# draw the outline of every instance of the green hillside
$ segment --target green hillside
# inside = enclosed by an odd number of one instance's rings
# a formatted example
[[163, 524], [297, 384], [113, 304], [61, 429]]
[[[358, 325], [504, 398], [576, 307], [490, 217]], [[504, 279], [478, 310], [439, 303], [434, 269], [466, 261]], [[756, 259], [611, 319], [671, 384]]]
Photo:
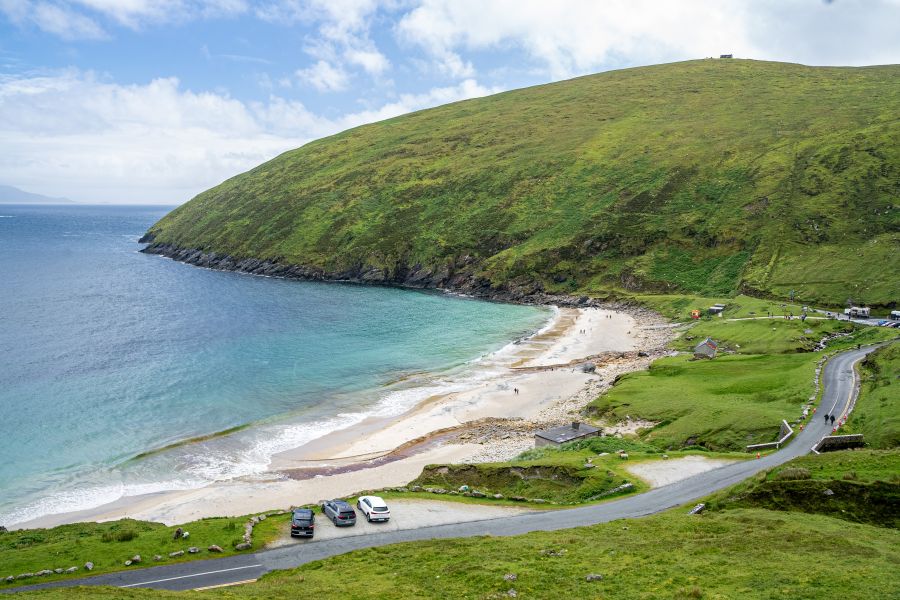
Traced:
[[[236, 269], [223, 255], [299, 266], [293, 274], [519, 294], [539, 291], [600, 294], [641, 291], [728, 295], [738, 291], [784, 297], [794, 288], [805, 301], [840, 305], [849, 297], [883, 307], [900, 299], [900, 280], [890, 269], [900, 245], [900, 66], [836, 68], [739, 60], [700, 60], [609, 72], [447, 105], [356, 128], [293, 150], [205, 192], [166, 216], [149, 231], [150, 251], [173, 255], [175, 248], [217, 253], [211, 264]], [[237, 268], [259, 271], [273, 268], [251, 260]], [[190, 262], [209, 262], [209, 258], [182, 253]]]

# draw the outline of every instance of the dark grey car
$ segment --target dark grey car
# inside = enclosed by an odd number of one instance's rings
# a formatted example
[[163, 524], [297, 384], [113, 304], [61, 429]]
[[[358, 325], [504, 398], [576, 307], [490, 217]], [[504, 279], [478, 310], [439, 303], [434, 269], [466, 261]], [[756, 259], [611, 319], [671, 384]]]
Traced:
[[291, 531], [290, 532], [292, 537], [314, 537], [314, 522], [315, 518], [312, 510], [308, 509], [294, 509], [292, 512]]
[[342, 500], [330, 500], [324, 502], [322, 506], [323, 514], [330, 519], [331, 519], [335, 526], [353, 526], [356, 522], [356, 513], [352, 506]]

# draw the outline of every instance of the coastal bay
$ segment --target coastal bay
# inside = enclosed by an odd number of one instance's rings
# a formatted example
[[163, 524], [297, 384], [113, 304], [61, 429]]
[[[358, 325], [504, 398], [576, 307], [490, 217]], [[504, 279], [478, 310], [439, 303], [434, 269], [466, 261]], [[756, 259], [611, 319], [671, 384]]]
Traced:
[[[647, 311], [561, 308], [544, 330], [479, 361], [453, 391], [429, 395], [407, 412], [391, 417], [373, 417], [275, 455], [265, 472], [210, 484], [201, 488], [125, 498], [90, 511], [44, 518], [28, 523], [29, 527], [57, 525], [73, 519], [106, 521], [127, 517], [173, 524], [206, 517], [245, 514], [315, 502], [323, 498], [346, 496], [362, 490], [403, 485], [415, 478], [426, 464], [453, 462], [478, 462], [509, 459], [532, 446], [534, 429], [578, 418], [581, 409], [621, 373], [644, 368], [656, 357], [668, 352], [664, 347], [673, 334], [656, 315]], [[610, 424], [609, 433], [633, 429], [642, 423]], [[597, 365], [595, 372], [586, 372], [579, 367], [587, 358]]]

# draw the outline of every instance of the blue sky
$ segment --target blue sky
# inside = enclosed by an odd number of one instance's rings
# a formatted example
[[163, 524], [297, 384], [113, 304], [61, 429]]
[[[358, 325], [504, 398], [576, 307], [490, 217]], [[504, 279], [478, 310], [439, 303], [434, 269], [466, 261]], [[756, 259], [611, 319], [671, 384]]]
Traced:
[[88, 202], [181, 203], [204, 189], [293, 147], [353, 126], [444, 103], [610, 69], [697, 58], [731, 52], [741, 57], [825, 65], [895, 64], [900, 58], [900, 0], [621, 1], [427, 0], [0, 0], [0, 182], [35, 192]]

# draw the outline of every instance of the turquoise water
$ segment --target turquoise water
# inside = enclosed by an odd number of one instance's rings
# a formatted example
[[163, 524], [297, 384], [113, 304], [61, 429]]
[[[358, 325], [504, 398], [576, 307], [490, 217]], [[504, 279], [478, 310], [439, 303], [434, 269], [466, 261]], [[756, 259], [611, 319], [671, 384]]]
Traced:
[[[167, 210], [162, 207], [48, 207], [0, 206], [0, 422], [4, 431], [0, 461], [0, 524], [10, 524], [43, 515], [90, 508], [120, 497], [164, 489], [183, 489], [264, 470], [271, 455], [370, 416], [401, 413], [437, 386], [464, 375], [466, 364], [540, 328], [550, 316], [546, 309], [488, 303], [439, 294], [349, 285], [295, 282], [206, 270], [139, 253], [138, 237]], [[195, 437], [247, 425], [251, 427], [221, 439], [181, 445], [140, 459], [138, 455]]]

